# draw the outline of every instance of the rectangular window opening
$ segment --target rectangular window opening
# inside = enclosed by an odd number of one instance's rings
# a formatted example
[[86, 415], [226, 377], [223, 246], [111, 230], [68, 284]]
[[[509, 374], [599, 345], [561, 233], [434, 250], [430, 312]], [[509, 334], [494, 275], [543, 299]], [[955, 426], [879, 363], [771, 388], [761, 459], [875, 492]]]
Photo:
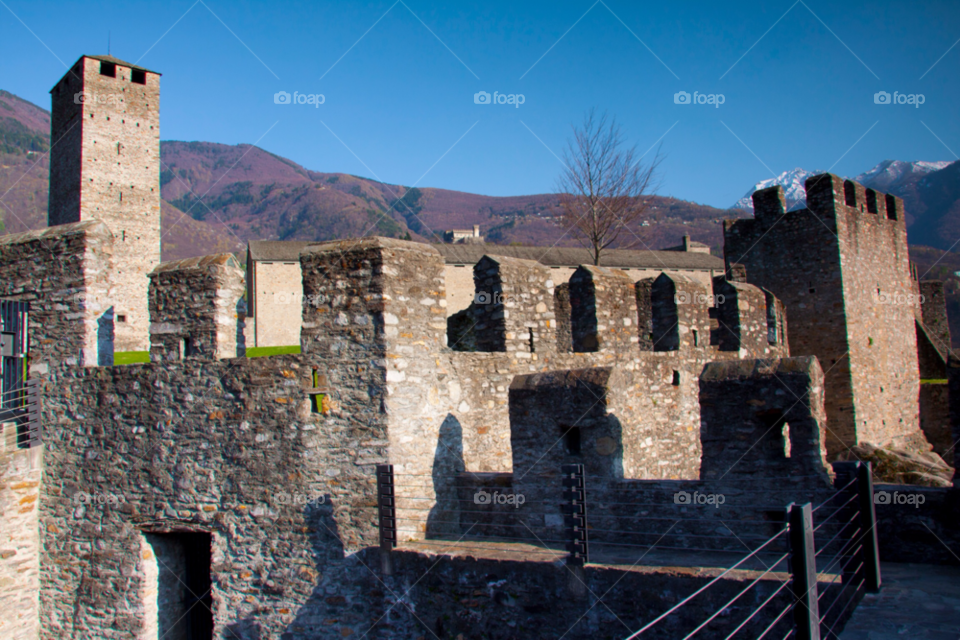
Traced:
[[100, 69], [100, 75], [109, 77], [114, 78], [116, 77], [116, 65], [112, 63], [106, 62], [101, 62]]
[[893, 220], [897, 220], [896, 201], [895, 197], [889, 194], [885, 194], [886, 206], [886, 214], [888, 219]]
[[581, 452], [581, 432], [580, 427], [572, 426], [561, 426], [565, 450], [568, 455], [579, 455]]
[[529, 344], [529, 349], [530, 353], [535, 353], [534, 333], [532, 327], [529, 330], [529, 336], [528, 340]]
[[146, 73], [141, 70], [135, 70], [135, 69], [131, 71], [131, 82], [143, 85], [147, 84], [146, 83]]
[[679, 386], [680, 384], [680, 372], [675, 370], [672, 375], [672, 385], [675, 386]]
[[126, 315], [122, 314], [118, 314], [116, 318], [117, 322], [120, 323], [126, 323], [127, 319]]

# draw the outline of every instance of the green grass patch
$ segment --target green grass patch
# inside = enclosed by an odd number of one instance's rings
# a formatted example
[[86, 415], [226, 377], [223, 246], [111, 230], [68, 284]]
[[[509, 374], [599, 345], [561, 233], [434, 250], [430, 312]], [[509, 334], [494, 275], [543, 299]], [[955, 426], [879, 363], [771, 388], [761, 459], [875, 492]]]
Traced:
[[289, 346], [253, 347], [246, 348], [246, 356], [251, 358], [254, 357], [261, 357], [288, 354], [301, 354], [301, 349], [300, 345], [291, 345]]
[[149, 351], [133, 351], [131, 352], [115, 352], [114, 357], [114, 365], [123, 365], [147, 363], [151, 362], [150, 361]]
[[936, 384], [943, 385], [948, 384], [948, 379], [920, 379], [921, 384]]

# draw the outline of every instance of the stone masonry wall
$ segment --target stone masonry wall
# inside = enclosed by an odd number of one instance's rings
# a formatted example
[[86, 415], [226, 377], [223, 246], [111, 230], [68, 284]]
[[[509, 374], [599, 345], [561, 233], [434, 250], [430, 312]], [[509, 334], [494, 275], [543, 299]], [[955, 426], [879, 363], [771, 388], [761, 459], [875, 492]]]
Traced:
[[218, 254], [164, 263], [150, 274], [151, 360], [178, 360], [184, 357], [229, 358], [237, 357], [237, 343], [238, 329], [237, 304], [243, 294], [244, 274], [232, 254]]
[[817, 355], [826, 376], [827, 447], [831, 455], [858, 442], [922, 446], [918, 426], [918, 391], [916, 344], [913, 325], [917, 295], [916, 283], [910, 277], [902, 202], [894, 197], [876, 197], [868, 209], [865, 196], [848, 207], [842, 179], [827, 173], [807, 179], [807, 209], [786, 212], [781, 188], [772, 188], [754, 193], [755, 218], [725, 222], [725, 251], [728, 264], [745, 264], [748, 279], [779, 297], [790, 313], [790, 351], [796, 355]]
[[[304, 294], [302, 354], [269, 358], [166, 361], [122, 367], [84, 368], [69, 365], [50, 370], [43, 386], [47, 476], [59, 480], [42, 484], [40, 518], [43, 541], [41, 604], [42, 637], [136, 638], [147, 631], [157, 563], [145, 553], [145, 536], [179, 531], [208, 532], [212, 539], [212, 603], [215, 638], [234, 633], [238, 638], [344, 636], [363, 631], [370, 597], [359, 548], [376, 544], [373, 465], [389, 461], [409, 483], [398, 492], [402, 540], [422, 540], [431, 521], [457, 521], [455, 510], [447, 508], [457, 489], [444, 479], [468, 469], [508, 470], [513, 466], [507, 398], [509, 385], [517, 374], [611, 366], [605, 411], [623, 424], [623, 473], [625, 477], [697, 478], [699, 461], [698, 375], [707, 361], [735, 356], [686, 342], [674, 352], [562, 354], [553, 346], [520, 356], [524, 352], [464, 353], [443, 349], [446, 322], [442, 258], [429, 246], [379, 238], [323, 244], [301, 254]], [[536, 312], [541, 299], [522, 299]], [[587, 442], [605, 452], [606, 442]]]
[[768, 302], [763, 291], [751, 285], [719, 279], [714, 289], [717, 300], [716, 315], [718, 322], [716, 343], [721, 351], [739, 351], [744, 348], [747, 352], [757, 353], [769, 344], [768, 317]]
[[39, 599], [40, 563], [41, 548], [38, 515], [38, 501], [43, 468], [43, 446], [26, 449], [16, 449], [15, 427], [0, 425], [0, 528], [0, 636], [7, 640], [37, 640], [40, 629]]
[[938, 351], [944, 354], [950, 350], [951, 342], [950, 330], [947, 318], [946, 299], [942, 280], [925, 280], [919, 282], [919, 289], [921, 297], [921, 319], [929, 336], [934, 343]]
[[572, 312], [570, 320], [574, 352], [636, 352], [638, 341], [636, 292], [634, 284], [624, 271], [589, 265], [579, 266], [569, 280], [569, 293]]
[[113, 351], [109, 339], [103, 341], [104, 353], [100, 353], [97, 335], [110, 329], [112, 318], [109, 311], [111, 296], [109, 278], [112, 238], [107, 228], [101, 222], [91, 221], [58, 226], [43, 230], [7, 235], [0, 238], [0, 298], [30, 302], [31, 367], [34, 374], [41, 374], [63, 365], [97, 366], [98, 361], [113, 364]]
[[474, 267], [475, 292], [473, 308], [477, 346], [484, 351], [502, 351], [530, 354], [540, 350], [552, 350], [556, 348], [556, 324], [553, 306], [554, 286], [550, 269], [535, 261], [497, 256], [484, 256]]
[[777, 477], [779, 482], [788, 482], [792, 476], [798, 485], [826, 484], [825, 414], [823, 408], [823, 375], [815, 356], [779, 359], [717, 362], [706, 366], [700, 378], [701, 436], [703, 447], [701, 478], [710, 481], [726, 477], [743, 479]]

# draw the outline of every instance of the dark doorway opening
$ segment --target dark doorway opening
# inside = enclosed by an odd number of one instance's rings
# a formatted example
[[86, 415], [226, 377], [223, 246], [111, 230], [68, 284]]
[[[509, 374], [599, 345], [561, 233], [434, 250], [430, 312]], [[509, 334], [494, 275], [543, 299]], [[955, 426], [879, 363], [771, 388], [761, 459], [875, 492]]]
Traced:
[[144, 533], [145, 538], [152, 548], [157, 562], [157, 586], [158, 636], [166, 640], [213, 640], [213, 624], [211, 582], [211, 534], [204, 532], [172, 532], [168, 533]]

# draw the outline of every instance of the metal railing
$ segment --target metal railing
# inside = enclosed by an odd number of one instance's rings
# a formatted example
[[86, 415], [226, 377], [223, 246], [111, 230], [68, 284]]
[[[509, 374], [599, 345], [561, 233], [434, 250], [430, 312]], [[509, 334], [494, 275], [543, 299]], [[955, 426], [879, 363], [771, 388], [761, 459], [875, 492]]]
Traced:
[[[775, 515], [775, 519], [721, 519], [731, 537], [744, 546], [737, 551], [717, 544], [720, 533], [703, 534], [695, 527], [714, 526], [718, 519], [678, 516], [675, 504], [630, 501], [630, 494], [591, 491], [582, 465], [564, 465], [559, 473], [528, 481], [528, 488], [539, 487], [525, 507], [532, 509], [525, 517], [522, 510], [485, 511], [481, 503], [456, 493], [454, 485], [468, 474], [452, 476], [395, 474], [392, 465], [377, 466], [380, 547], [385, 574], [393, 568], [389, 557], [401, 537], [406, 548], [428, 550], [433, 546], [445, 554], [457, 549], [468, 552], [495, 552], [504, 557], [559, 559], [574, 567], [590, 564], [592, 555], [609, 566], [611, 548], [636, 549], [641, 560], [652, 548], [674, 555], [686, 553], [736, 554], [736, 561], [700, 587], [629, 635], [628, 640], [654, 635], [663, 637], [665, 621], [681, 616], [687, 629], [675, 637], [788, 638], [815, 640], [837, 634], [864, 593], [879, 591], [880, 575], [870, 463], [835, 463], [835, 493], [818, 503], [758, 506], [764, 490], [746, 491], [749, 501], [730, 507]], [[720, 583], [724, 589], [702, 601], [724, 602], [709, 614], [684, 608]], [[453, 527], [451, 535], [411, 540], [397, 534], [413, 532], [424, 534], [435, 525]], [[728, 594], [732, 571], [748, 572], [743, 588]], [[543, 527], [543, 513], [562, 514], [562, 526]], [[753, 528], [748, 531], [729, 531], [732, 522]], [[466, 483], [469, 490], [493, 486]], [[736, 602], [739, 615], [731, 617]], [[447, 503], [438, 495], [446, 490]], [[671, 526], [655, 524], [670, 520]]]

